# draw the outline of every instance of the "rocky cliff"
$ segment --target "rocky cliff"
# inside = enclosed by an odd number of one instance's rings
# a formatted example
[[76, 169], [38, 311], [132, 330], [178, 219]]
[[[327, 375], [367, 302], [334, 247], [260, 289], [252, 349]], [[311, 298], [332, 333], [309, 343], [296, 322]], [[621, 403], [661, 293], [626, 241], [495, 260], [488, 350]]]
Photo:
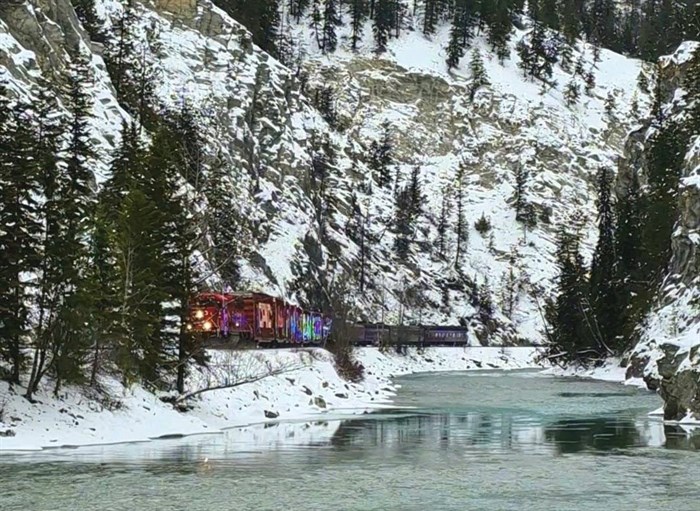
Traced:
[[[680, 171], [680, 182], [677, 193], [677, 217], [671, 240], [671, 255], [666, 276], [658, 293], [656, 303], [640, 327], [640, 340], [633, 352], [629, 375], [643, 376], [650, 388], [658, 389], [665, 401], [665, 416], [666, 420], [700, 419], [700, 140], [695, 134], [691, 134]], [[686, 119], [693, 100], [684, 91], [689, 69], [700, 64], [700, 43], [685, 43], [671, 56], [662, 59], [659, 66], [659, 91], [663, 114], [669, 121]], [[647, 141], [658, 128], [656, 123], [650, 121], [629, 137], [618, 177], [618, 200], [625, 200], [624, 191], [633, 174], [638, 174], [641, 185], [645, 183], [649, 165], [646, 152]]]
[[[624, 134], [638, 123], [629, 108], [636, 95], [642, 113], [649, 107], [645, 94], [635, 89], [640, 63], [603, 50], [600, 61], [594, 61], [592, 48], [582, 43], [574, 49], [574, 58], [595, 75], [596, 86], [575, 105], [567, 106], [562, 90], [573, 74], [555, 65], [554, 78], [559, 85], [547, 90], [525, 78], [517, 65], [515, 45], [525, 32], [516, 29], [508, 58], [501, 64], [481, 36], [473, 44], [483, 57], [489, 84], [479, 89], [472, 101], [468, 92], [472, 80], [466, 56], [454, 71], [448, 73], [441, 54], [448, 36], [445, 25], [430, 39], [409, 28], [380, 57], [372, 53], [369, 28], [357, 52], [349, 52], [348, 27], [339, 28], [340, 49], [331, 56], [317, 51], [308, 25], [285, 19], [299, 56], [298, 69], [290, 70], [254, 45], [249, 32], [208, 0], [145, 0], [137, 2], [137, 33], [157, 75], [156, 94], [165, 106], [187, 105], [201, 113], [201, 129], [207, 141], [207, 153], [229, 171], [220, 186], [236, 199], [236, 215], [246, 219], [240, 230], [241, 288], [256, 289], [311, 302], [304, 281], [342, 282], [354, 315], [359, 319], [472, 324], [473, 342], [538, 341], [542, 339], [541, 299], [551, 291], [554, 277], [554, 234], [558, 225], [581, 217], [586, 250], [589, 255], [595, 240], [594, 176], [600, 165], [612, 165], [622, 152]], [[100, 153], [95, 168], [97, 182], [104, 180], [127, 113], [119, 103], [103, 58], [103, 45], [90, 39], [68, 0], [11, 0], [0, 4], [0, 77], [17, 94], [29, 97], [46, 84], [60, 84], [76, 47], [89, 52], [95, 79], [93, 90], [93, 134]], [[395, 189], [408, 182], [417, 167], [424, 200], [406, 258], [395, 255]], [[463, 259], [454, 264], [456, 205], [448, 204], [445, 254], [435, 251], [444, 195], [450, 195], [459, 166], [465, 171], [465, 215], [468, 224]], [[334, 164], [327, 191], [333, 204], [324, 233], [320, 232], [318, 197], [309, 173], [319, 140], [333, 147]], [[392, 162], [393, 187], [376, 187], [366, 161], [370, 145], [382, 138], [382, 124], [388, 124], [395, 149]], [[527, 176], [523, 194], [536, 213], [534, 224], [527, 227], [515, 219], [514, 198], [518, 173]], [[95, 0], [100, 27], [111, 34], [124, 6], [119, 0]], [[330, 125], [317, 109], [317, 96], [326, 87], [331, 87], [337, 120]], [[688, 237], [677, 236], [678, 264], [692, 271], [687, 262], [698, 258]], [[361, 256], [362, 244], [349, 228], [359, 217], [366, 225], [371, 251]], [[490, 228], [476, 230], [475, 221], [483, 215]], [[357, 283], [360, 264], [366, 283]], [[693, 189], [687, 188], [689, 212]], [[214, 277], [210, 285], [225, 285]]]

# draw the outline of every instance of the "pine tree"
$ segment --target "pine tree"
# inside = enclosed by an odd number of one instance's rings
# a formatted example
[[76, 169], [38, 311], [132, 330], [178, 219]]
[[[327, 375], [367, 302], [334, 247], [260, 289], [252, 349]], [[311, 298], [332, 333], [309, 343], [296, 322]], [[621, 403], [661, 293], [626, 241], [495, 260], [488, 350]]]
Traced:
[[335, 102], [335, 93], [332, 85], [322, 86], [315, 91], [314, 100], [314, 105], [325, 120], [332, 128], [336, 128], [338, 124], [338, 120]]
[[291, 16], [295, 18], [296, 22], [299, 23], [303, 15], [304, 15], [310, 4], [310, 0], [289, 0], [289, 11]]
[[562, 0], [559, 7], [561, 22], [561, 30], [568, 44], [571, 45], [575, 44], [577, 38], [580, 36], [582, 28], [581, 21], [583, 18], [584, 2], [580, 0]]
[[65, 152], [65, 179], [59, 193], [58, 207], [61, 217], [60, 235], [61, 239], [60, 247], [55, 247], [61, 262], [60, 273], [64, 291], [61, 309], [58, 314], [56, 330], [59, 334], [53, 338], [53, 363], [56, 375], [55, 390], [58, 391], [64, 381], [80, 381], [83, 375], [82, 370], [88, 340], [84, 334], [85, 319], [84, 312], [89, 309], [90, 297], [83, 292], [83, 281], [88, 255], [87, 237], [90, 230], [95, 203], [92, 168], [96, 155], [91, 136], [90, 119], [92, 115], [92, 98], [90, 94], [93, 80], [87, 56], [77, 55], [69, 71], [66, 96], [67, 118], [67, 146]]
[[579, 100], [580, 96], [580, 88], [574, 77], [566, 86], [564, 92], [564, 98], [567, 106], [571, 107], [577, 104]]
[[323, 14], [323, 33], [321, 49], [325, 53], [331, 53], [335, 51], [337, 47], [337, 41], [336, 28], [342, 24], [342, 19], [339, 12], [338, 0], [325, 0], [325, 6]]
[[469, 224], [466, 218], [465, 205], [465, 196], [464, 198], [466, 183], [467, 165], [465, 161], [461, 161], [458, 167], [455, 180], [456, 200], [456, 212], [457, 216], [455, 228], [456, 241], [455, 258], [455, 268], [460, 270], [462, 266], [462, 258], [465, 251], [468, 240], [468, 232]]
[[527, 185], [529, 177], [529, 173], [522, 165], [518, 164], [515, 169], [515, 192], [514, 203], [517, 221], [521, 221], [526, 208], [526, 197]]
[[388, 42], [391, 37], [392, 29], [395, 28], [396, 18], [396, 9], [395, 0], [372, 0], [371, 3], [373, 15], [373, 26], [376, 52], [379, 53], [386, 51]]
[[105, 63], [119, 101], [129, 94], [128, 72], [136, 54], [136, 37], [133, 31], [138, 24], [137, 15], [135, 11], [134, 0], [124, 0], [123, 5], [123, 10], [117, 19], [113, 22], [114, 34], [107, 42], [104, 54]]
[[450, 33], [450, 37], [448, 45], [446, 49], [447, 55], [446, 63], [449, 71], [455, 68], [459, 65], [460, 60], [464, 55], [464, 53], [473, 35], [474, 14], [471, 8], [471, 2], [468, 0], [457, 0], [455, 7]]
[[394, 160], [393, 155], [393, 144], [391, 131], [388, 122], [382, 124], [382, 138], [378, 141], [373, 141], [371, 145], [368, 166], [373, 172], [375, 180], [380, 187], [385, 188], [391, 183], [391, 169]]
[[410, 249], [410, 245], [415, 235], [415, 224], [422, 211], [422, 206], [423, 198], [421, 190], [420, 177], [420, 167], [416, 166], [412, 172], [410, 181], [407, 186], [400, 189], [396, 195], [396, 199], [394, 225], [396, 233], [394, 244], [394, 248], [399, 259], [404, 260], [408, 255]]
[[610, 121], [614, 121], [615, 119], [616, 103], [615, 98], [612, 92], [613, 91], [609, 91], [606, 97], [604, 108], [605, 108], [606, 115]]
[[30, 332], [30, 325], [28, 305], [33, 285], [29, 276], [39, 268], [41, 228], [37, 198], [40, 194], [39, 175], [33, 150], [35, 143], [33, 118], [28, 104], [17, 100], [13, 106], [9, 101], [7, 88], [0, 83], [0, 251], [3, 255], [0, 260], [0, 357], [8, 361], [11, 367], [8, 381], [19, 384], [25, 361], [22, 345]]
[[508, 45], [513, 25], [512, 21], [512, 17], [519, 9], [514, 2], [508, 1], [491, 2], [487, 1], [481, 3], [479, 7], [481, 20], [486, 26], [488, 30], [488, 34], [487, 41], [496, 54], [501, 64], [508, 57], [510, 51]]
[[602, 353], [615, 346], [619, 329], [619, 313], [617, 301], [618, 292], [616, 288], [615, 277], [615, 264], [617, 256], [615, 250], [615, 221], [611, 193], [613, 174], [612, 170], [604, 166], [598, 171], [597, 179], [598, 196], [597, 200], [598, 218], [598, 239], [591, 266], [590, 285], [590, 294], [594, 312], [595, 322], [595, 336], [602, 345]]
[[446, 259], [447, 239], [446, 239], [449, 221], [450, 202], [449, 199], [448, 194], [443, 188], [440, 214], [436, 230], [438, 235], [437, 240], [437, 251], [440, 259]]
[[613, 49], [619, 49], [617, 32], [619, 24], [617, 7], [614, 0], [593, 0], [588, 17], [591, 21], [591, 31], [592, 39], [595, 45]]
[[351, 47], [353, 51], [357, 50], [359, 41], [361, 40], [363, 30], [363, 26], [369, 14], [367, 0], [350, 0], [351, 30], [352, 28], [351, 41]]
[[545, 85], [552, 87], [556, 84], [552, 81], [553, 71], [553, 65], [558, 61], [559, 44], [555, 37], [549, 37], [545, 28], [541, 23], [536, 22], [530, 34], [521, 40], [516, 47], [517, 52], [520, 58], [519, 67], [523, 70], [525, 75], [541, 81]]
[[592, 329], [591, 322], [592, 311], [588, 300], [586, 270], [579, 248], [580, 243], [579, 234], [560, 228], [557, 238], [557, 265], [559, 269], [559, 276], [557, 282], [557, 298], [546, 306], [546, 318], [550, 326], [548, 333], [549, 345], [547, 349], [549, 358], [553, 363], [562, 364], [573, 362], [585, 364], [597, 359], [599, 354], [594, 341], [591, 336]]
[[642, 243], [641, 235], [644, 222], [643, 205], [637, 173], [633, 172], [622, 197], [616, 203], [616, 209], [617, 227], [615, 231], [615, 251], [617, 256], [615, 263], [615, 286], [618, 292], [617, 301], [620, 313], [618, 329], [624, 338], [629, 338], [636, 325], [637, 312], [634, 305], [635, 297], [639, 296], [639, 288], [647, 288], [644, 277], [641, 273]]
[[88, 33], [92, 41], [103, 43], [105, 42], [105, 34], [102, 28], [102, 24], [97, 15], [95, 9], [95, 0], [70, 0], [75, 10], [75, 12], [83, 27]]
[[469, 87], [469, 100], [472, 102], [479, 88], [489, 85], [490, 83], [486, 74], [483, 61], [479, 52], [476, 48], [472, 52], [472, 56], [469, 67], [470, 67], [470, 75], [471, 81]]
[[33, 151], [36, 156], [43, 199], [40, 214], [42, 222], [41, 245], [41, 262], [37, 277], [37, 291], [35, 303], [37, 311], [33, 334], [34, 347], [32, 359], [32, 366], [25, 396], [30, 401], [46, 371], [52, 332], [61, 303], [63, 284], [62, 271], [63, 265], [61, 256], [65, 252], [62, 248], [63, 239], [61, 230], [62, 218], [60, 207], [60, 194], [66, 185], [65, 166], [61, 152], [60, 143], [65, 129], [63, 116], [59, 109], [55, 94], [47, 82], [40, 81], [36, 103], [36, 139]]
[[646, 74], [642, 68], [637, 78], [637, 85], [640, 90], [645, 93], [649, 93], [649, 80]]
[[422, 28], [424, 35], [429, 36], [435, 34], [435, 29], [439, 19], [438, 0], [425, 0], [424, 4], [423, 21], [423, 28]]

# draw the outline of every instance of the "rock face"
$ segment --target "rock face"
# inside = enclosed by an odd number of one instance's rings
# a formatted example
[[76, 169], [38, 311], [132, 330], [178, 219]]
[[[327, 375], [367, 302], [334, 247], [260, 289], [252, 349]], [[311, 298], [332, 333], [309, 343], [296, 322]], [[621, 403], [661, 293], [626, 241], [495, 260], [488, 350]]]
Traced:
[[157, 8], [183, 17], [192, 17], [196, 13], [197, 7], [197, 0], [156, 0], [155, 4]]
[[[671, 254], [666, 277], [659, 294], [659, 300], [647, 317], [641, 329], [640, 341], [633, 352], [628, 369], [628, 377], [643, 377], [651, 389], [658, 389], [665, 402], [665, 419], [670, 420], [681, 420], [689, 414], [700, 421], [700, 138], [696, 137], [689, 145], [683, 164], [678, 192], [678, 216], [671, 240]], [[670, 119], [684, 116], [688, 105], [681, 90], [687, 70], [700, 56], [696, 50], [700, 43], [684, 43], [672, 56], [662, 59], [660, 66], [660, 89], [665, 114]], [[625, 145], [624, 157], [619, 167], [616, 190], [619, 200], [624, 200], [624, 191], [636, 171], [642, 189], [646, 182], [645, 140], [655, 128], [650, 121], [630, 135]]]

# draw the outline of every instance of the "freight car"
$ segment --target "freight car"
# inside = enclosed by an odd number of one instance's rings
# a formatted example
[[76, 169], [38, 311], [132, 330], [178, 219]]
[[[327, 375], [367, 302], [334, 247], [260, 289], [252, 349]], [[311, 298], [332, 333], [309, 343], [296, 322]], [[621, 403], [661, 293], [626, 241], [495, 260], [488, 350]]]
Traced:
[[354, 329], [354, 344], [358, 346], [452, 346], [467, 346], [469, 340], [467, 327], [459, 326], [431, 326], [423, 325], [419, 326], [405, 325], [401, 326], [372, 323], [357, 324]]
[[305, 310], [278, 298], [261, 293], [222, 293], [204, 292], [192, 297], [189, 307], [189, 321], [186, 328], [201, 341], [216, 340], [236, 344], [240, 342], [254, 342], [261, 345], [270, 345], [287, 344], [292, 345], [321, 344], [327, 340], [331, 329], [331, 319], [318, 312]]

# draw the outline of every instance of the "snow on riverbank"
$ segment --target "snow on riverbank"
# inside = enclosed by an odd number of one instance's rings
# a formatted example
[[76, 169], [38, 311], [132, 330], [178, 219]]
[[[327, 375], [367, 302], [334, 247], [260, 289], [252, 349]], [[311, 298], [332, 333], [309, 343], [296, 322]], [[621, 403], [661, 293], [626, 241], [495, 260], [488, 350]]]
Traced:
[[257, 374], [270, 368], [283, 370], [280, 374], [238, 387], [207, 392], [191, 400], [192, 410], [180, 413], [140, 386], [125, 388], [115, 379], [103, 379], [106, 395], [96, 395], [77, 387], [65, 389], [57, 400], [48, 389], [37, 394], [37, 404], [30, 404], [21, 395], [23, 389], [10, 390], [6, 382], [0, 382], [0, 451], [25, 450], [143, 441], [158, 438], [220, 432], [224, 428], [263, 422], [354, 414], [389, 406], [398, 387], [390, 380], [396, 376], [418, 372], [451, 371], [487, 369], [514, 369], [536, 367], [537, 351], [533, 348], [445, 348], [426, 349], [422, 354], [412, 350], [408, 354], [382, 353], [374, 348], [357, 349], [356, 356], [365, 368], [365, 380], [358, 385], [347, 382], [336, 373], [330, 354], [321, 349], [262, 351], [212, 351], [211, 368], [192, 375], [192, 389], [225, 384], [234, 375], [238, 378]]
[[[569, 377], [588, 378], [603, 381], [614, 382], [646, 389], [647, 387], [642, 378], [627, 378], [626, 375], [627, 370], [626, 366], [621, 365], [621, 359], [611, 358], [603, 365], [599, 367], [587, 369], [574, 367], [563, 368], [559, 367], [552, 367], [544, 370], [542, 374], [548, 374], [556, 376]], [[700, 421], [691, 416], [690, 411], [681, 421], [664, 421], [668, 424], [676, 424], [681, 426], [687, 431], [693, 431], [700, 427]], [[663, 407], [649, 413], [650, 416], [659, 416], [663, 417]]]

